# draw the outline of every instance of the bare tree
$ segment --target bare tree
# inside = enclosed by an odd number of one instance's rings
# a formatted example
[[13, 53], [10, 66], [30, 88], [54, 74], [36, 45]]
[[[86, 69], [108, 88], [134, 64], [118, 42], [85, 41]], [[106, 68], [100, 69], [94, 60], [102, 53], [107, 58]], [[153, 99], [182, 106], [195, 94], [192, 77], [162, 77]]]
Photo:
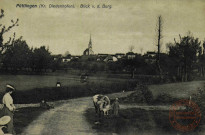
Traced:
[[204, 56], [205, 54], [205, 40], [204, 38], [203, 45], [203, 52], [202, 52]]
[[132, 52], [133, 52], [134, 48], [134, 46], [132, 45], [130, 46], [129, 47], [129, 51]]
[[[5, 43], [3, 43], [3, 36], [5, 33], [10, 31], [13, 27], [18, 26], [18, 23], [19, 19], [15, 20], [17, 21], [11, 20], [11, 22], [10, 26], [6, 27], [6, 26], [0, 23], [0, 56], [2, 53], [6, 48], [7, 47], [12, 44], [12, 43], [15, 39], [15, 34], [14, 32], [13, 38], [12, 40], [10, 36], [9, 40]], [[4, 11], [5, 10], [1, 9], [0, 16], [0, 21], [4, 16]]]
[[160, 65], [160, 56], [161, 46], [162, 32], [162, 19], [161, 14], [159, 17], [158, 15], [157, 29], [157, 55], [156, 62], [160, 77], [161, 79], [162, 71]]
[[140, 51], [141, 55], [143, 52], [143, 48], [141, 46]]

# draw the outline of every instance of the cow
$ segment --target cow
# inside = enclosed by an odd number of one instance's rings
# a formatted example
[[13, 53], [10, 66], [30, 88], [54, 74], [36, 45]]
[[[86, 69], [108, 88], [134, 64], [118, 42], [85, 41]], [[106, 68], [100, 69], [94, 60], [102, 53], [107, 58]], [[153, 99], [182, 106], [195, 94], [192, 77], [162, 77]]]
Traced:
[[99, 110], [98, 111], [99, 105], [100, 101], [99, 103], [100, 99], [104, 96], [103, 95], [97, 94], [98, 95], [94, 95], [93, 98], [93, 102], [95, 109], [96, 114], [97, 114]]
[[93, 103], [95, 108], [96, 114], [97, 115], [98, 113], [99, 117], [101, 116], [101, 112], [103, 112], [104, 115], [108, 115], [108, 111], [110, 110], [110, 98], [109, 100], [108, 96], [103, 95], [99, 94], [95, 95], [93, 97]]

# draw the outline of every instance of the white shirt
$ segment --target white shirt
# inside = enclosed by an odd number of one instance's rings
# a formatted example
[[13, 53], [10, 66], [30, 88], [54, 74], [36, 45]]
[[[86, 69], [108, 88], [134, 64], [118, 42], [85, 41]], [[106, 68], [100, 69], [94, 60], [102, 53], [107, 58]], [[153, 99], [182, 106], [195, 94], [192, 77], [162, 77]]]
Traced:
[[6, 105], [7, 108], [11, 111], [12, 111], [16, 108], [15, 107], [13, 104], [13, 100], [10, 94], [8, 93], [6, 93], [3, 97], [3, 101], [2, 101], [4, 105]]

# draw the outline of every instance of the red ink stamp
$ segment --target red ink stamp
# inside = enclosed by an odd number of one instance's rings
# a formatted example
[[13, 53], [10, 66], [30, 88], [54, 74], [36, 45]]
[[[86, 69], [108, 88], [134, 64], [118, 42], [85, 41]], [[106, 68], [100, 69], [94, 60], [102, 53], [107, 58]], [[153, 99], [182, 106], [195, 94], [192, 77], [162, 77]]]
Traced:
[[193, 130], [199, 125], [201, 118], [201, 113], [200, 109], [197, 104], [190, 100], [180, 100], [176, 102], [170, 107], [169, 114], [169, 119], [172, 126], [177, 130], [184, 132], [192, 131]]

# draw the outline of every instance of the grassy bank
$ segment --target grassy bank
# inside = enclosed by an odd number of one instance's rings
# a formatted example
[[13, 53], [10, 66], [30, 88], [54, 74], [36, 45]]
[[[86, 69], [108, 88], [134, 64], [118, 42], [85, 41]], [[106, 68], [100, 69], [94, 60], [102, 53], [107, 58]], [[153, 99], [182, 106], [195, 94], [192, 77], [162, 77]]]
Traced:
[[205, 130], [203, 130], [203, 125], [201, 124], [192, 131], [186, 132], [185, 133], [178, 131], [171, 126], [169, 119], [169, 111], [167, 110], [148, 110], [132, 108], [128, 109], [124, 109], [120, 110], [119, 117], [111, 117], [113, 116], [104, 117], [99, 125], [94, 124], [94, 121], [96, 121], [99, 119], [94, 115], [95, 113], [94, 109], [89, 108], [85, 114], [85, 118], [86, 117], [88, 122], [92, 125], [92, 128], [98, 130], [96, 131], [106, 133], [108, 134], [117, 133], [122, 135], [126, 134], [127, 135], [145, 134], [146, 135], [174, 135], [178, 134], [183, 135], [195, 135], [204, 134], [201, 132]]
[[205, 81], [190, 81], [192, 82], [187, 82], [173, 83], [158, 85], [150, 85], [149, 88], [151, 90], [154, 97], [155, 98], [159, 95], [163, 93], [169, 94], [171, 96], [177, 98], [186, 98], [197, 92], [197, 89], [200, 87], [204, 87], [205, 83]]
[[14, 117], [14, 124], [15, 130], [17, 134], [21, 134], [26, 127], [34, 120], [42, 113], [45, 111], [46, 111], [46, 110], [39, 107], [27, 107], [23, 108], [20, 108], [18, 112], [15, 112]]

